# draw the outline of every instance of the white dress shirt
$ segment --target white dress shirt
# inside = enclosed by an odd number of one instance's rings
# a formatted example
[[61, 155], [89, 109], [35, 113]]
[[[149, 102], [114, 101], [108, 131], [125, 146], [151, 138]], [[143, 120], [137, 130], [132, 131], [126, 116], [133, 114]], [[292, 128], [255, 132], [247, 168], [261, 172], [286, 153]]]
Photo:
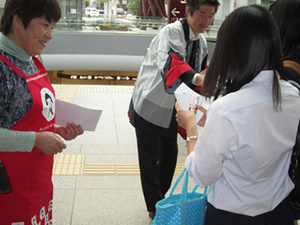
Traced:
[[235, 213], [254, 216], [273, 210], [282, 200], [286, 198], [294, 186], [288, 175], [291, 154], [291, 150], [294, 144], [300, 115], [300, 102], [299, 91], [286, 81], [280, 80], [282, 101], [280, 110], [275, 111], [273, 106], [272, 95], [273, 71], [267, 70], [262, 72], [252, 81], [237, 91], [226, 95], [213, 102], [207, 113], [206, 125], [200, 134], [194, 150], [188, 157], [186, 163], [186, 168], [196, 184], [203, 187], [210, 186], [208, 201], [216, 208]]

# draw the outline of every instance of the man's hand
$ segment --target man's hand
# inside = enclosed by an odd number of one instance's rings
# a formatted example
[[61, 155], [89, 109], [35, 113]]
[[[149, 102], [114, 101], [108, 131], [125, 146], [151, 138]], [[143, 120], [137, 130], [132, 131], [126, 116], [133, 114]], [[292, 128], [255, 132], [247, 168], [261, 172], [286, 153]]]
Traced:
[[196, 84], [202, 86], [205, 78], [205, 74], [207, 69], [206, 69], [202, 71], [201, 70], [200, 74], [197, 75], [196, 80]]

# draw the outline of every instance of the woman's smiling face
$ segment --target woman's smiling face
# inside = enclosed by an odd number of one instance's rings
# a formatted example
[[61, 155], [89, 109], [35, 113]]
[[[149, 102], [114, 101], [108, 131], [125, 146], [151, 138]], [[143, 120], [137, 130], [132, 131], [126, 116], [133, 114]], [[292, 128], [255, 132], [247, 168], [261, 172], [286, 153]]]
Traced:
[[31, 56], [33, 56], [40, 55], [45, 47], [46, 47], [47, 42], [51, 40], [52, 38], [52, 29], [54, 28], [55, 24], [54, 22], [50, 23], [47, 19], [43, 17], [37, 18], [32, 19], [29, 24], [27, 28], [25, 29], [21, 21], [20, 21], [15, 15], [13, 20], [18, 24], [12, 29], [12, 33], [8, 34], [8, 38], [12, 39], [17, 45], [23, 49]]

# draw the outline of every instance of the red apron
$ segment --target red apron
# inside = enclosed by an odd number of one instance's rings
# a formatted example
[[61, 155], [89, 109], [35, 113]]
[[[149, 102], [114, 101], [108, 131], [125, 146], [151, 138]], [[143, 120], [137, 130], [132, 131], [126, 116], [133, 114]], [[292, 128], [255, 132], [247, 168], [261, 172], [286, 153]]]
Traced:
[[[12, 188], [12, 192], [5, 194], [0, 194], [0, 225], [33, 225], [37, 224], [41, 225], [52, 224], [52, 209], [53, 187], [52, 180], [53, 156], [46, 155], [34, 147], [32, 152], [0, 152], [0, 158], [6, 168]], [[55, 97], [54, 90], [48, 78], [45, 68], [37, 58], [33, 57], [35, 63], [40, 72], [29, 76], [25, 75], [3, 56], [0, 56], [0, 59], [10, 66], [20, 77], [25, 78], [33, 100], [33, 105], [29, 112], [11, 128], [11, 130], [24, 131], [54, 131]]]

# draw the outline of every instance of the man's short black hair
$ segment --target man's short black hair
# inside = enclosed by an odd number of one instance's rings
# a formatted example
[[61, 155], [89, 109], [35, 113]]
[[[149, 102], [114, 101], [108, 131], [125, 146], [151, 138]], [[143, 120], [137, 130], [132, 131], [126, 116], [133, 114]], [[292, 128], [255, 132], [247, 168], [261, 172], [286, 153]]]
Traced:
[[187, 0], [187, 4], [186, 7], [188, 7], [190, 11], [191, 15], [192, 16], [195, 10], [200, 9], [198, 8], [202, 5], [207, 5], [215, 7], [215, 13], [216, 13], [220, 4], [218, 1], [219, 0]]

